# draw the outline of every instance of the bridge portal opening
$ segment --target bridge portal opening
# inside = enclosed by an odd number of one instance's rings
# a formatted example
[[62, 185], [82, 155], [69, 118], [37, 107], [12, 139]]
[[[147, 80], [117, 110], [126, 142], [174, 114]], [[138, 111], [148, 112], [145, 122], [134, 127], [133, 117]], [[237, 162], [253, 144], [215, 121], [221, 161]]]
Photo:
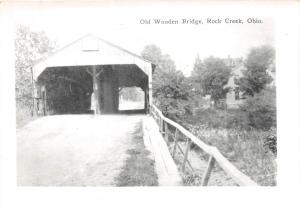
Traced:
[[145, 108], [145, 92], [139, 87], [126, 87], [124, 88], [120, 88], [119, 91], [119, 106], [118, 110], [120, 111], [139, 110], [144, 110]]
[[31, 68], [32, 74], [33, 92], [32, 90], [33, 100], [33, 113], [42, 115], [57, 114], [91, 113], [98, 114], [107, 114], [122, 113], [126, 111], [122, 102], [120, 107], [119, 89], [124, 88], [130, 88], [134, 87], [139, 88], [139, 93], [144, 94], [144, 104], [143, 111], [148, 113], [152, 99], [152, 74], [156, 65], [129, 51], [107, 41], [92, 35], [86, 35], [81, 38], [52, 53], [46, 58], [39, 61]]
[[38, 113], [43, 115], [50, 114], [77, 114], [92, 113], [91, 106], [91, 96], [93, 92], [93, 85], [91, 76], [85, 72], [82, 68], [73, 67], [55, 67], [51, 68], [48, 68], [39, 76], [37, 84], [37, 91], [36, 91], [38, 99], [37, 100], [37, 105]]
[[36, 107], [39, 115], [64, 114], [104, 114], [127, 113], [146, 113], [149, 105], [149, 96], [148, 77], [137, 65], [121, 65], [101, 65], [79, 66], [57, 67], [47, 67], [39, 76], [36, 83], [37, 103]]

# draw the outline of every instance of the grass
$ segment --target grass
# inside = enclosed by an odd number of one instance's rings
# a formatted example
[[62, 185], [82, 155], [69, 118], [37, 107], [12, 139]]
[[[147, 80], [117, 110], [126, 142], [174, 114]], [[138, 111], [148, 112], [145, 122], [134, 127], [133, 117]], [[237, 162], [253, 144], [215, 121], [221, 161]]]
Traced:
[[143, 141], [142, 127], [140, 122], [135, 130], [134, 135], [132, 141], [134, 147], [126, 152], [129, 156], [126, 161], [125, 165], [116, 180], [117, 182], [117, 186], [158, 186], [158, 177], [155, 170], [154, 160], [149, 157], [150, 153], [147, 149], [146, 151]]
[[276, 162], [276, 155], [269, 148], [264, 145], [264, 141], [267, 136], [271, 133], [275, 133], [277, 132], [263, 131], [254, 129], [250, 130], [244, 130], [232, 128], [228, 129], [221, 128], [215, 129], [203, 128], [198, 126], [195, 124], [188, 127], [190, 131], [206, 143], [217, 147], [224, 156], [240, 170], [244, 173], [252, 178], [256, 182], [260, 185], [267, 186], [272, 186], [276, 185], [276, 173], [277, 169]]
[[184, 117], [184, 121], [191, 124], [197, 123], [195, 124], [199, 125], [200, 124], [210, 128], [224, 128], [228, 129], [232, 128], [249, 129], [250, 129], [249, 122], [247, 115], [247, 113], [238, 109], [230, 109], [226, 110], [218, 109], [212, 109], [208, 108], [210, 109], [200, 109], [196, 111], [194, 115]]
[[[226, 110], [216, 109], [201, 109], [194, 114], [180, 117], [180, 120], [175, 121], [182, 125], [191, 132], [207, 144], [217, 147], [226, 158], [240, 170], [260, 185], [265, 186], [276, 186], [276, 181], [277, 168], [276, 159], [277, 154], [276, 133], [276, 126], [271, 127], [269, 130], [264, 130], [251, 127], [246, 113], [238, 109], [230, 109]], [[197, 178], [189, 180], [192, 185], [198, 183]], [[195, 147], [193, 143], [191, 147]]]

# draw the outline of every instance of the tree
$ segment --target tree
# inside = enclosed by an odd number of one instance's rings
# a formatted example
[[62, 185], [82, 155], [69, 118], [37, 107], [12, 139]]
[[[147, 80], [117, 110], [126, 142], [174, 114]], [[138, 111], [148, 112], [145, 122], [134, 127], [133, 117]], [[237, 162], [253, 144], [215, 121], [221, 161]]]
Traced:
[[202, 94], [202, 90], [201, 88], [200, 81], [199, 77], [202, 77], [203, 73], [205, 70], [204, 65], [202, 61], [199, 56], [198, 54], [195, 60], [194, 66], [192, 71], [191, 74], [190, 78], [189, 78], [193, 86], [193, 91], [195, 94], [196, 95]]
[[153, 97], [155, 102], [167, 117], [177, 119], [175, 118], [184, 114], [189, 111], [189, 95], [190, 87], [185, 77], [182, 72], [177, 70], [174, 62], [168, 54], [163, 54], [160, 48], [154, 45], [147, 45], [142, 52], [142, 57], [150, 61], [156, 65], [155, 72], [153, 76]]
[[251, 126], [258, 129], [268, 130], [272, 127], [276, 127], [276, 91], [275, 87], [273, 88], [269, 88], [263, 89], [260, 93], [256, 93], [253, 97], [249, 97], [240, 107], [241, 110], [246, 112], [249, 124]]
[[50, 41], [44, 32], [35, 32], [31, 31], [29, 27], [25, 26], [19, 26], [16, 31], [15, 48], [15, 71], [16, 79], [15, 86], [16, 96], [16, 100], [18, 112], [21, 112], [24, 108], [31, 112], [32, 104], [32, 82], [31, 71], [30, 69], [38, 59], [45, 57], [49, 52], [53, 50], [55, 46], [55, 43]]
[[192, 73], [192, 79], [195, 84], [193, 85], [198, 85], [199, 94], [200, 92], [204, 96], [209, 94], [214, 102], [215, 106], [219, 103], [219, 100], [225, 98], [227, 92], [228, 92], [229, 88], [225, 87], [228, 82], [231, 72], [230, 68], [226, 65], [223, 59], [212, 57], [205, 58], [202, 64], [198, 57], [196, 59], [193, 72]]
[[241, 91], [246, 95], [254, 96], [255, 93], [258, 93], [265, 88], [266, 85], [272, 81], [272, 77], [268, 74], [268, 70], [275, 71], [275, 63], [274, 65], [275, 57], [275, 51], [273, 47], [266, 45], [252, 48], [247, 56], [245, 63], [246, 70], [243, 71], [243, 75], [240, 79], [236, 79], [236, 83], [239, 87], [240, 91]]
[[204, 65], [202, 61], [199, 56], [198, 54], [195, 60], [194, 67], [193, 65], [193, 70], [191, 76], [191, 77], [195, 77], [196, 78], [202, 76], [202, 74], [204, 71]]
[[156, 65], [155, 72], [153, 75], [153, 96], [156, 97], [162, 87], [161, 87], [164, 83], [168, 82], [173, 74], [176, 73], [176, 67], [174, 62], [170, 57], [168, 54], [162, 54], [162, 52], [160, 48], [155, 45], [147, 45], [142, 52], [142, 57], [150, 61]]

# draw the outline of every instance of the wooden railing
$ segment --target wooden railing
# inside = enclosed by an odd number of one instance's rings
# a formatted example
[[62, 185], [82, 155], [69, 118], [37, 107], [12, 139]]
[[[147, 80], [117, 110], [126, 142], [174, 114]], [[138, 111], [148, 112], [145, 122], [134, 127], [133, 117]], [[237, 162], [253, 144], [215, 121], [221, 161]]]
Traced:
[[[182, 155], [183, 153], [183, 161], [181, 165], [181, 170], [184, 171], [187, 163], [193, 172], [194, 170], [191, 164], [188, 159], [188, 155], [190, 148], [191, 143], [195, 144], [207, 154], [209, 155], [208, 165], [202, 177], [201, 183], [202, 187], [207, 185], [211, 174], [215, 164], [216, 163], [235, 181], [237, 185], [242, 186], [257, 186], [257, 184], [247, 176], [240, 171], [224, 157], [216, 147], [208, 145], [203, 142], [197, 137], [177, 123], [171, 120], [164, 116], [160, 110], [156, 106], [152, 105], [150, 107], [150, 112], [151, 114], [158, 124], [159, 128], [165, 139], [167, 143], [171, 134], [169, 129], [171, 125], [175, 130], [175, 134], [173, 139], [174, 141], [173, 150], [172, 148], [171, 153], [174, 158], [177, 148]], [[186, 138], [187, 143], [185, 149], [182, 149], [180, 145], [178, 144], [179, 132]]]

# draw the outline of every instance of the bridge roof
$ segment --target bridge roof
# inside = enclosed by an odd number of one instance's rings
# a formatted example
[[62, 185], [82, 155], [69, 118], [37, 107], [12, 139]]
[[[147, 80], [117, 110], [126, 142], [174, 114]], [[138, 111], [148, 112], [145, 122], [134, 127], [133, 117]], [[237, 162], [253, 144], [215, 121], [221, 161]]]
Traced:
[[[33, 67], [33, 76], [36, 81], [39, 76], [46, 68], [51, 67], [74, 66], [102, 65], [112, 65], [133, 64], [138, 66], [146, 75], [151, 76], [155, 65], [149, 61], [144, 59], [140, 56], [133, 53], [116, 45], [105, 40], [90, 34], [88, 34], [76, 40], [62, 48], [52, 53], [47, 57], [37, 62]], [[75, 67], [78, 69], [79, 67]]]

